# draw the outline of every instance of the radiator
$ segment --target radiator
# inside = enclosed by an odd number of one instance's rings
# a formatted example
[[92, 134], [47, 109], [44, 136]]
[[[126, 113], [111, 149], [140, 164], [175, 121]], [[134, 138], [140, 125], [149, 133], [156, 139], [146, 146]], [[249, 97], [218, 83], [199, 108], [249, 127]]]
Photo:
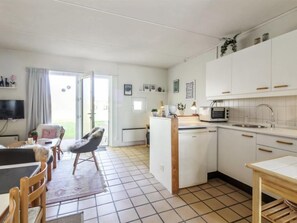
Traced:
[[123, 142], [130, 142], [141, 141], [145, 141], [146, 139], [146, 129], [144, 128], [124, 128], [126, 129], [122, 129], [122, 138]]
[[4, 135], [0, 136], [0, 145], [7, 146], [12, 143], [19, 141], [19, 136], [17, 135]]

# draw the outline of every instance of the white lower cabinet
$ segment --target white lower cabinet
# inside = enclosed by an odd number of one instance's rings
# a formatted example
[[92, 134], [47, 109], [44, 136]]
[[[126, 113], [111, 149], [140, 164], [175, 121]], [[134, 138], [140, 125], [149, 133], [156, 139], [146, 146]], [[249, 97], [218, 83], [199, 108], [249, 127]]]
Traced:
[[255, 162], [256, 160], [256, 134], [248, 132], [226, 129], [221, 129], [220, 127], [218, 138], [218, 170], [222, 173], [231, 177], [248, 185], [252, 185], [252, 171], [245, 166], [246, 163]]
[[208, 155], [207, 164], [207, 171], [208, 173], [212, 172], [216, 172], [218, 170], [217, 167], [217, 155], [218, 157], [217, 150], [217, 128], [208, 128], [207, 141], [207, 157]]

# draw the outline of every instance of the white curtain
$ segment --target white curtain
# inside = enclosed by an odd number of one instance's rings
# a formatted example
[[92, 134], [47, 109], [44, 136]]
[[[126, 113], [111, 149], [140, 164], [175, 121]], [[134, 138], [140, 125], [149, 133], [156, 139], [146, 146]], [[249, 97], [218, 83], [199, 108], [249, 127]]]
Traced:
[[51, 98], [49, 78], [49, 70], [41, 68], [26, 68], [27, 76], [27, 133], [31, 130], [36, 128], [40, 124], [51, 123]]

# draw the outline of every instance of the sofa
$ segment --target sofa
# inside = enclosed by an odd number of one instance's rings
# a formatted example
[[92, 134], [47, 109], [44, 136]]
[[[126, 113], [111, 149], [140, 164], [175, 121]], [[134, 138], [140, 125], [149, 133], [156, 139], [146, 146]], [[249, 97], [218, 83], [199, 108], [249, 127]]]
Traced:
[[[28, 149], [20, 148], [4, 148], [0, 149], [0, 166], [5, 165], [19, 164], [23, 163], [36, 162], [35, 156], [35, 152], [33, 148]], [[48, 157], [47, 161], [48, 167], [47, 172], [48, 176], [48, 181], [52, 180], [51, 179], [51, 168], [50, 168], [52, 161], [53, 163], [53, 157], [51, 153]]]

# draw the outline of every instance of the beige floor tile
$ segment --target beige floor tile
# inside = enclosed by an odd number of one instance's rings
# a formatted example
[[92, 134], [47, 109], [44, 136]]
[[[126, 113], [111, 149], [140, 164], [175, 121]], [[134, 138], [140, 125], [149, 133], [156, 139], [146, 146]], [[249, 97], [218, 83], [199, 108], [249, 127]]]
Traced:
[[118, 185], [114, 186], [108, 187], [108, 190], [113, 193], [113, 192], [117, 192], [125, 190], [126, 189], [122, 186], [124, 185]]
[[148, 186], [143, 186], [139, 188], [143, 191], [143, 193], [147, 194], [148, 193], [156, 192], [157, 191], [153, 185], [146, 185]]
[[205, 189], [205, 191], [214, 197], [215, 197], [225, 194], [219, 190], [215, 188], [207, 188], [209, 189]]
[[85, 209], [83, 210], [84, 214], [84, 220], [93, 219], [91, 218], [96, 218], [97, 216], [97, 212], [96, 207], [92, 207], [92, 208]]
[[120, 220], [120, 222], [128, 222], [138, 219], [138, 216], [135, 209], [133, 208], [125, 210], [118, 212], [118, 213]]
[[54, 206], [48, 207], [46, 209], [46, 215], [48, 218], [52, 217], [56, 217], [58, 213], [59, 207], [59, 205]]
[[118, 185], [122, 183], [120, 179], [114, 179], [112, 180], [108, 180], [107, 182], [109, 186], [111, 186]]
[[207, 205], [213, 210], [218, 210], [223, 208], [225, 207], [221, 202], [220, 203], [217, 199], [213, 198], [208, 200], [202, 201]]
[[251, 215], [252, 214], [251, 210], [246, 207], [245, 206], [241, 204], [236, 204], [238, 205], [231, 206], [230, 208], [237, 213], [243, 217], [247, 217]]
[[249, 200], [242, 203], [242, 204], [248, 208], [252, 210], [252, 200]]
[[202, 215], [208, 213], [212, 211], [209, 207], [202, 202], [198, 202], [198, 203], [191, 204], [190, 206], [200, 215]]
[[132, 202], [131, 203], [130, 199], [123, 199], [125, 200], [121, 200], [114, 202], [115, 206], [117, 211], [119, 211], [133, 207]]
[[243, 220], [236, 221], [235, 223], [248, 223], [250, 222], [245, 219], [241, 219]]
[[100, 216], [112, 213], [116, 211], [114, 205], [114, 203], [107, 203], [109, 204], [105, 204], [98, 206], [97, 205], [98, 215]]
[[152, 203], [153, 206], [158, 213], [166, 211], [172, 209], [172, 208], [166, 200], [160, 200], [162, 201], [157, 201]]
[[158, 215], [155, 215], [148, 217], [140, 219], [142, 220], [142, 223], [161, 223], [163, 222], [159, 216]]
[[195, 192], [200, 190], [202, 189], [198, 186], [195, 186], [193, 187], [186, 188], [191, 192]]
[[188, 223], [205, 223], [205, 222], [201, 217], [198, 217], [191, 219], [185, 222]]
[[164, 199], [160, 193], [158, 192], [154, 192], [152, 193], [146, 194], [146, 196], [150, 202], [152, 202]]
[[192, 193], [201, 200], [204, 200], [212, 198], [212, 196], [207, 193], [203, 190], [199, 191]]
[[186, 194], [190, 192], [187, 188], [182, 188], [184, 189], [180, 189], [178, 193], [178, 195], [181, 195]]
[[226, 194], [233, 192], [234, 192], [234, 189], [230, 187], [227, 185], [221, 185], [217, 187], [216, 188]]
[[223, 195], [215, 198], [218, 200], [226, 206], [230, 206], [235, 204], [238, 203], [237, 201], [227, 195]]
[[147, 204], [140, 206], [136, 207], [136, 210], [138, 214], [140, 217], [141, 218], [149, 216], [155, 214], [156, 212], [152, 206], [151, 204]]
[[112, 198], [111, 194], [107, 194], [102, 196], [97, 196], [96, 199], [97, 205], [100, 205], [112, 202]]
[[174, 196], [169, 192], [169, 191], [165, 189], [166, 190], [163, 190], [159, 191], [161, 195], [165, 198], [169, 198]]
[[129, 197], [133, 197], [136, 196], [141, 195], [144, 193], [139, 189], [141, 188], [134, 188], [132, 189], [128, 189], [127, 192], [129, 196]]
[[205, 190], [206, 189], [210, 188], [213, 186], [210, 184], [206, 183], [198, 186], [200, 187], [200, 188]]
[[70, 203], [62, 204], [60, 207], [59, 211], [59, 215], [71, 212], [75, 212], [74, 211], [76, 212], [78, 208], [78, 202], [72, 202]]
[[247, 200], [249, 200], [249, 198], [248, 198], [242, 194], [238, 192], [231, 192], [233, 193], [229, 193], [228, 196], [232, 197], [233, 199], [239, 202], [243, 202]]
[[134, 182], [130, 182], [128, 183], [123, 184], [123, 185], [126, 190], [136, 188], [139, 186]]
[[196, 212], [191, 208], [188, 206], [182, 206], [184, 207], [176, 208], [175, 210], [183, 220], [187, 220], [198, 216]]
[[116, 192], [112, 193], [112, 197], [114, 201], [116, 201], [128, 198], [128, 193], [127, 195], [126, 191], [118, 191], [120, 192]]
[[187, 194], [181, 195], [180, 197], [188, 204], [199, 202], [199, 199], [195, 196], [193, 195], [195, 194], [189, 193]]
[[96, 206], [96, 202], [95, 198], [93, 198], [89, 199], [79, 200], [78, 205], [79, 210], [84, 209], [91, 207], [92, 207]]
[[139, 195], [141, 196], [132, 197], [131, 200], [134, 206], [138, 206], [149, 203], [149, 202], [145, 195]]
[[238, 220], [242, 218], [242, 217], [230, 209], [228, 208], [223, 208], [225, 209], [218, 210], [217, 213], [222, 217], [229, 222], [233, 222]]
[[217, 178], [212, 179], [208, 180], [208, 184], [213, 185], [211, 186], [216, 187], [220, 185], [225, 184], [225, 182]]
[[208, 223], [227, 223], [227, 221], [226, 221], [216, 213], [215, 212], [211, 212], [211, 213], [204, 215], [201, 217]]
[[177, 223], [181, 221], [182, 221], [182, 220], [175, 211], [171, 210], [169, 211], [165, 211], [167, 212], [160, 213], [160, 216], [165, 223]]
[[179, 197], [171, 197], [173, 198], [168, 198], [167, 201], [170, 205], [174, 208], [180, 207], [186, 205], [186, 203]]

